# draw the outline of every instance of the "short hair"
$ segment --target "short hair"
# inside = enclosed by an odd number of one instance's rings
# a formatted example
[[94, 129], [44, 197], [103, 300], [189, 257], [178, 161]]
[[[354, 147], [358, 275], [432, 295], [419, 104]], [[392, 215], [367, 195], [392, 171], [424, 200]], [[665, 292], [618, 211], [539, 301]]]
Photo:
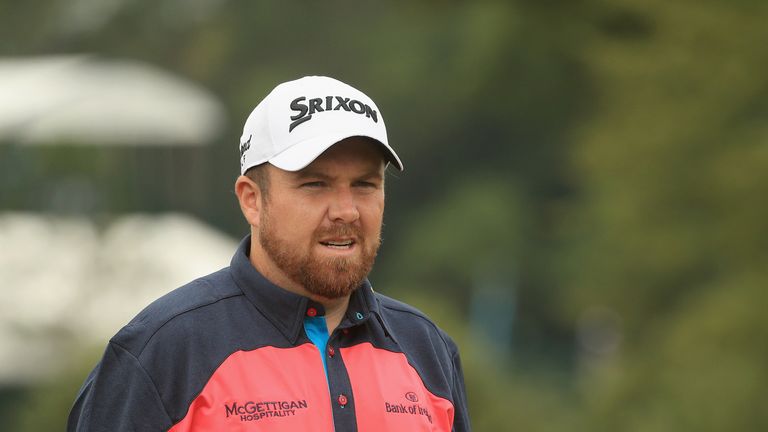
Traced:
[[259, 188], [261, 192], [263, 199], [267, 200], [269, 193], [269, 174], [267, 168], [267, 163], [263, 163], [252, 167], [247, 170], [244, 175], [254, 182]]

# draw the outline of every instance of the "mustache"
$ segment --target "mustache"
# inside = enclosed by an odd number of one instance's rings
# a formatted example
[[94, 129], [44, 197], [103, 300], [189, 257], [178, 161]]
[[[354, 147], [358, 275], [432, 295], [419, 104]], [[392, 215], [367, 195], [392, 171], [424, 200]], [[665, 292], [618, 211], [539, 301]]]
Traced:
[[364, 237], [361, 227], [350, 224], [336, 224], [329, 227], [318, 229], [315, 233], [316, 239], [332, 237], [351, 237], [358, 241], [362, 241]]

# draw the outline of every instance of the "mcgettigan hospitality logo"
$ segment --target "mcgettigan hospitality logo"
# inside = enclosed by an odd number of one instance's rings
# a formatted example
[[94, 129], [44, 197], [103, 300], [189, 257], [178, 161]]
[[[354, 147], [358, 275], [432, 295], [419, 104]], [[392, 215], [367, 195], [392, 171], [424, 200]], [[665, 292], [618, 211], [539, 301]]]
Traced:
[[284, 417], [295, 416], [299, 410], [307, 409], [308, 405], [306, 400], [291, 400], [289, 401], [259, 401], [261, 402], [248, 401], [244, 403], [233, 402], [232, 404], [225, 404], [226, 417], [235, 416], [239, 416], [239, 421], [256, 421], [268, 418], [280, 418]]

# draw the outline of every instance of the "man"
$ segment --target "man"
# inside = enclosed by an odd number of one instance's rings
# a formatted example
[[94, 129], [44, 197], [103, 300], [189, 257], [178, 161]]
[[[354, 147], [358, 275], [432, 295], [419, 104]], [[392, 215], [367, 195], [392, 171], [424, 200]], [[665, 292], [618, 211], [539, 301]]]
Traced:
[[214, 431], [237, 430], [282, 431], [467, 431], [469, 426], [459, 354], [452, 340], [416, 309], [374, 292], [366, 277], [371, 270], [380, 241], [384, 204], [384, 175], [387, 164], [404, 168], [388, 142], [383, 117], [374, 102], [359, 90], [329, 77], [307, 77], [278, 85], [249, 115], [240, 142], [241, 174], [234, 187], [243, 214], [251, 228], [227, 268], [189, 283], [154, 302], [111, 339], [103, 358], [84, 383], [69, 417], [68, 431]]

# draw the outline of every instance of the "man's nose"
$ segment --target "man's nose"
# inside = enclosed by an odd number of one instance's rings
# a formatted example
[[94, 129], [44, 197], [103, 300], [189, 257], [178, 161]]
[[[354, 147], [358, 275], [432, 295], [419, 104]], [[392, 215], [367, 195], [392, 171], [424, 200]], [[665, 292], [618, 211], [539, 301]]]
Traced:
[[332, 201], [329, 206], [328, 215], [330, 220], [334, 222], [352, 223], [359, 218], [359, 213], [356, 200], [352, 192], [349, 188], [343, 188], [342, 190], [338, 190], [333, 194]]

